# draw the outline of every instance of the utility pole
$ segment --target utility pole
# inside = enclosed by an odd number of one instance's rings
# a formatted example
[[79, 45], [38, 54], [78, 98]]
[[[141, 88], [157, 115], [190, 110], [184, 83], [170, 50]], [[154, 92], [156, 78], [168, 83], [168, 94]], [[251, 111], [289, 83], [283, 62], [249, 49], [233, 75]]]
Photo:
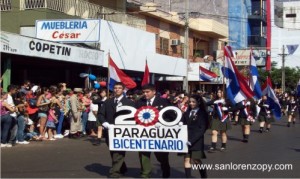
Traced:
[[289, 55], [287, 54], [285, 54], [285, 48], [283, 44], [282, 49], [282, 54], [278, 54], [281, 56], [282, 56], [282, 82], [281, 89], [282, 87], [282, 92], [285, 92], [285, 56]]
[[186, 77], [183, 78], [183, 90], [184, 90], [188, 93], [189, 93], [188, 78], [189, 61], [189, 0], [185, 0], [185, 34], [184, 51], [184, 57], [186, 60]]

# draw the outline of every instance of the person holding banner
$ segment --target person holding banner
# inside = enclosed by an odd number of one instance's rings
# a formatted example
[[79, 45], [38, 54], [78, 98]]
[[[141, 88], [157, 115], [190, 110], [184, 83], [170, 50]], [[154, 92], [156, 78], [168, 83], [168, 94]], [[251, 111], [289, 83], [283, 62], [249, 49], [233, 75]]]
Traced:
[[[115, 82], [113, 90], [114, 90], [114, 97], [106, 100], [103, 104], [98, 115], [98, 119], [101, 123], [102, 125], [105, 129], [103, 133], [104, 138], [105, 137], [107, 145], [109, 146], [108, 131], [112, 126], [110, 125], [115, 124], [115, 121], [116, 117], [123, 114], [122, 112], [116, 112], [116, 108], [122, 106], [130, 106], [134, 107], [135, 105], [131, 100], [126, 98], [123, 94], [124, 94], [125, 87], [123, 83], [119, 82]], [[124, 160], [125, 158], [125, 151], [110, 151], [110, 153], [112, 160], [112, 166], [109, 172], [109, 178], [117, 178], [121, 176], [123, 174], [127, 172], [127, 167]]]
[[[155, 107], [159, 110], [160, 110], [168, 106], [171, 106], [170, 102], [166, 99], [156, 96], [156, 89], [154, 85], [150, 84], [147, 84], [141, 87], [144, 95], [144, 97], [137, 101], [136, 105], [138, 109], [139, 108], [145, 106], [151, 106]], [[139, 155], [141, 167], [141, 177], [144, 178], [150, 178], [151, 176], [151, 159], [150, 161], [151, 152], [139, 152]], [[161, 165], [162, 175], [163, 178], [167, 178], [170, 177], [169, 152], [154, 152], [155, 155], [157, 160], [159, 161]], [[166, 113], [166, 118], [164, 119], [170, 120], [172, 117], [172, 112], [171, 114], [167, 112]], [[157, 124], [156, 127], [160, 127]]]
[[[198, 95], [192, 95], [189, 100], [189, 104], [188, 109], [183, 115], [181, 120], [183, 124], [183, 125], [187, 125], [188, 129], [188, 153], [184, 155], [184, 162], [185, 172], [186, 178], [191, 178], [191, 161], [192, 159], [195, 164], [202, 164], [201, 158], [202, 159], [206, 158], [206, 156], [204, 152], [204, 135], [208, 126], [208, 113], [206, 109], [206, 105], [202, 97]], [[202, 169], [200, 168], [199, 170], [201, 178], [207, 178], [207, 174], [206, 169]]]

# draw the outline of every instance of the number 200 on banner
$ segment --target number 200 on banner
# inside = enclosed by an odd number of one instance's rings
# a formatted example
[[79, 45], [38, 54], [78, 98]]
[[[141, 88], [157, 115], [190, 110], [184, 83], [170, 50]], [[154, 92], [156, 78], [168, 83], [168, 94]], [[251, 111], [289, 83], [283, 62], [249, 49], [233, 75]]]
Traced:
[[[118, 116], [115, 120], [115, 124], [109, 131], [109, 146], [110, 150], [119, 151], [145, 151], [168, 152], [181, 152], [186, 153], [188, 150], [187, 143], [188, 139], [187, 132], [187, 125], [178, 125], [181, 119], [182, 115], [181, 111], [178, 108], [171, 106], [164, 108], [159, 112], [155, 107], [147, 106], [137, 109], [133, 107], [127, 106], [121, 106], [117, 108], [117, 112], [122, 111], [130, 111], [130, 113], [125, 115]], [[170, 122], [165, 120], [162, 115], [168, 110], [172, 110], [176, 112], [177, 115], [175, 120]], [[126, 120], [130, 118], [134, 118], [136, 120]]]

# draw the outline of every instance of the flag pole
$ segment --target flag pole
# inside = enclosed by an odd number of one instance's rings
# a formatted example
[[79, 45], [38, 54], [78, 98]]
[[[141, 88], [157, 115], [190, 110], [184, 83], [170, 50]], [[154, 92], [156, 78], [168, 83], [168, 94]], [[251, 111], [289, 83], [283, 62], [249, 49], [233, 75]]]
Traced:
[[250, 57], [249, 61], [248, 72], [248, 84], [250, 87], [250, 78], [251, 74], [250, 76], [251, 72], [251, 68], [252, 54], [253, 56], [252, 49], [252, 45], [250, 48], [250, 54], [249, 59]]
[[223, 80], [222, 89], [223, 95], [225, 95], [225, 74], [224, 76], [225, 72], [225, 47], [227, 44], [225, 41], [225, 45], [223, 49], [223, 68], [222, 69], [223, 77], [222, 82]]
[[109, 71], [110, 67], [109, 69], [110, 61], [110, 50], [108, 53], [108, 72], [107, 79], [108, 77], [107, 91], [107, 98], [109, 98], [109, 92], [110, 78], [110, 69]]

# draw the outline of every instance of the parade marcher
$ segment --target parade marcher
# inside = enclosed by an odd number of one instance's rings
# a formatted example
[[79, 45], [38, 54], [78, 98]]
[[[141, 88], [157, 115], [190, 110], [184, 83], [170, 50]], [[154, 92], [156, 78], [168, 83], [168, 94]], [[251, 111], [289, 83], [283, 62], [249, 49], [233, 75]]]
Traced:
[[266, 130], [264, 131], [269, 132], [270, 130], [272, 121], [273, 122], [275, 122], [274, 118], [271, 113], [271, 111], [269, 107], [269, 105], [267, 101], [267, 96], [264, 95], [260, 101], [258, 103], [259, 108], [260, 106], [260, 111], [258, 115], [258, 120], [260, 123], [260, 127], [259, 132], [262, 133], [263, 133], [264, 129], [265, 124], [266, 126]]
[[297, 104], [297, 103], [294, 96], [292, 95], [290, 95], [290, 98], [288, 102], [287, 103], [288, 118], [288, 122], [287, 127], [290, 127], [291, 122], [295, 125], [296, 118]]
[[[99, 90], [99, 96], [96, 97], [98, 98], [93, 98], [92, 101], [93, 104], [97, 104], [98, 105], [98, 109], [97, 116], [100, 114], [100, 110], [103, 104], [107, 99], [107, 89], [103, 88]], [[96, 120], [97, 130], [97, 141], [96, 139], [93, 143], [93, 145], [97, 145], [101, 144], [101, 139], [103, 135], [103, 130], [102, 123], [98, 120]]]
[[237, 105], [230, 110], [232, 111], [239, 110], [238, 120], [238, 124], [239, 124], [242, 126], [243, 138], [242, 142], [247, 143], [248, 143], [250, 132], [250, 128], [253, 121], [254, 123], [254, 117], [255, 113], [254, 109], [255, 105], [253, 105], [254, 103], [252, 102], [252, 106], [250, 100], [244, 100], [240, 102], [236, 104]]
[[286, 93], [282, 94], [279, 98], [281, 107], [282, 113], [284, 116], [289, 115], [287, 114], [288, 110], [288, 105], [289, 97], [288, 93]]
[[[187, 125], [188, 131], [188, 152], [184, 157], [184, 162], [185, 172], [186, 178], [191, 178], [191, 160], [196, 164], [200, 164], [201, 166], [202, 162], [201, 159], [207, 158], [204, 152], [204, 134], [208, 126], [208, 114], [205, 103], [201, 96], [197, 95], [192, 95], [189, 100], [189, 104], [188, 109], [183, 115], [181, 120], [183, 124], [183, 125]], [[199, 169], [200, 174], [201, 178], [207, 178], [207, 174], [206, 169]]]
[[212, 144], [210, 148], [209, 147], [209, 152], [215, 152], [216, 150], [216, 146], [219, 132], [221, 133], [222, 145], [220, 149], [220, 151], [224, 151], [226, 150], [227, 136], [226, 132], [231, 129], [230, 121], [229, 120], [228, 109], [226, 106], [225, 100], [223, 96], [223, 92], [220, 90], [218, 90], [216, 99], [212, 100], [206, 104], [209, 105], [213, 105], [212, 119], [210, 121], [210, 128], [212, 131]]
[[[123, 94], [125, 89], [125, 85], [120, 82], [118, 82], [114, 84], [114, 97], [109, 99], [105, 101], [100, 110], [100, 112], [98, 116], [98, 119], [101, 123], [105, 129], [104, 134], [105, 139], [106, 137], [106, 142], [109, 147], [108, 130], [110, 129], [110, 125], [115, 124], [115, 120], [117, 116], [118, 116], [124, 113], [122, 111], [117, 113], [116, 111], [117, 107], [124, 106], [130, 106], [134, 107], [135, 106], [133, 102], [129, 99], [125, 98]], [[125, 163], [125, 151], [110, 151], [110, 153], [112, 161], [112, 166], [109, 172], [109, 178], [117, 178], [121, 176], [123, 174], [127, 172], [127, 167]]]
[[[137, 109], [143, 106], [151, 106], [155, 107], [159, 110], [163, 109], [164, 107], [171, 106], [170, 102], [167, 100], [158, 96], [156, 96], [156, 90], [155, 86], [151, 84], [148, 84], [141, 87], [144, 94], [144, 98], [142, 98], [136, 103]], [[144, 178], [150, 178], [151, 176], [151, 169], [152, 171], [150, 155], [151, 157], [151, 152], [139, 152], [139, 156], [141, 165], [141, 177]], [[169, 152], [154, 152], [154, 154], [161, 165], [162, 178], [166, 178], [170, 177]]]

